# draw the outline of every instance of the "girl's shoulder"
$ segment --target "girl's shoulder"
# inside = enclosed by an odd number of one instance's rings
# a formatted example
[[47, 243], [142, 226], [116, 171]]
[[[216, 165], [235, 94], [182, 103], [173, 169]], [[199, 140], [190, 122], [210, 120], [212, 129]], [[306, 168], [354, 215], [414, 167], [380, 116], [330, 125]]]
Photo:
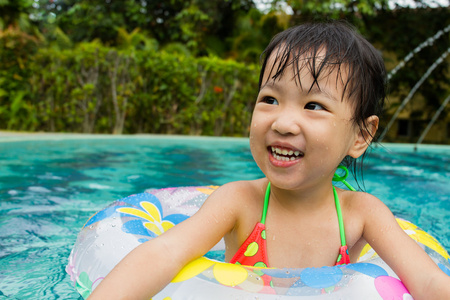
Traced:
[[264, 197], [268, 182], [266, 178], [247, 181], [237, 181], [228, 183], [221, 186], [208, 198], [207, 202], [216, 206], [224, 210], [228, 210], [230, 214], [232, 214], [239, 219], [249, 216], [250, 212], [255, 212], [256, 214], [260, 214], [262, 210], [264, 201]]
[[265, 189], [267, 188], [268, 180], [265, 178], [260, 178], [262, 179], [236, 181], [227, 183], [219, 187], [214, 193], [229, 193], [248, 194], [252, 195], [252, 194], [261, 192], [265, 193]]
[[345, 210], [356, 213], [361, 216], [368, 215], [378, 212], [388, 210], [386, 205], [377, 197], [369, 193], [357, 191], [340, 190], [339, 195], [342, 204]]
[[211, 196], [221, 198], [221, 201], [238, 202], [240, 205], [245, 204], [249, 204], [255, 201], [259, 202], [263, 200], [267, 186], [268, 180], [264, 178], [261, 179], [244, 181], [238, 181], [227, 183], [219, 187]]
[[356, 204], [361, 204], [367, 202], [375, 202], [380, 201], [377, 197], [369, 193], [361, 191], [351, 191], [349, 190], [336, 188], [343, 199], [344, 200], [353, 204], [358, 205]]

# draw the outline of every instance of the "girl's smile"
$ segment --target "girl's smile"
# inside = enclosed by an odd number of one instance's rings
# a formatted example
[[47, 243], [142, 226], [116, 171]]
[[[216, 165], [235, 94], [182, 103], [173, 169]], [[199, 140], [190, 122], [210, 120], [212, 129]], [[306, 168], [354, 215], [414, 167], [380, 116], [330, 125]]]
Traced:
[[292, 147], [286, 147], [273, 145], [273, 146], [268, 147], [269, 156], [269, 160], [274, 166], [279, 167], [289, 167], [299, 162], [304, 155], [303, 151], [296, 149]]

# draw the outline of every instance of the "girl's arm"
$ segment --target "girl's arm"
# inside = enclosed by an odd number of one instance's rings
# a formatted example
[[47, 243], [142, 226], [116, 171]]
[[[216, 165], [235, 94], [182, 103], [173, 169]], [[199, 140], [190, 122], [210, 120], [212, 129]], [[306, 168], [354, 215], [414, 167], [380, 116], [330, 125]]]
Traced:
[[102, 299], [143, 299], [147, 300], [164, 288], [187, 263], [203, 255], [219, 242], [222, 237], [233, 228], [237, 218], [236, 202], [240, 199], [229, 185], [225, 185], [214, 192], [195, 215], [175, 226], [160, 236], [142, 244], [129, 253], [105, 278], [93, 292], [89, 300]]
[[367, 194], [367, 199], [362, 200], [365, 219], [363, 237], [389, 266], [394, 270], [416, 300], [425, 299], [450, 299], [450, 276], [446, 275], [432, 260], [418, 244], [403, 231], [388, 208], [378, 199]]

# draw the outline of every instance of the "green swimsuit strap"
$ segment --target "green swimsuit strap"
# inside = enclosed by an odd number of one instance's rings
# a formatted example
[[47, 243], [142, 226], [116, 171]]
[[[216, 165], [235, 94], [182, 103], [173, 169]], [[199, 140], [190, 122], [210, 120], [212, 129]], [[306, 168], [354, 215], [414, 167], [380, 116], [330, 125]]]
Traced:
[[[333, 191], [335, 202], [336, 209], [338, 217], [339, 227], [340, 232], [341, 246], [345, 246], [346, 244], [345, 230], [340, 203], [335, 187], [333, 185]], [[338, 169], [344, 171], [344, 174], [341, 176], [336, 172], [333, 177], [333, 181], [338, 181], [343, 183], [348, 188], [352, 191], [357, 191], [348, 183], [344, 180], [348, 177], [349, 173], [348, 169], [346, 167], [342, 166], [338, 166]]]
[[263, 211], [260, 223], [265, 224], [267, 213], [269, 201], [270, 196], [271, 184], [270, 182], [269, 182], [266, 189], [264, 204]]
[[336, 209], [338, 218], [339, 228], [340, 234], [341, 246], [345, 246], [346, 244], [346, 240], [344, 224], [342, 214], [342, 212], [339, 199], [335, 188], [333, 185], [333, 191]]

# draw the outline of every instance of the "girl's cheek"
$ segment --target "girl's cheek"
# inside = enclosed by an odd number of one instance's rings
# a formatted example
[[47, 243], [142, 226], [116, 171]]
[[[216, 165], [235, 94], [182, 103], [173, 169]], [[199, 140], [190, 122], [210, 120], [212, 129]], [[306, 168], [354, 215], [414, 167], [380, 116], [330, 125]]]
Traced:
[[258, 131], [259, 123], [256, 119], [252, 119], [252, 121], [250, 125], [250, 130], [249, 135], [251, 139], [253, 136], [258, 134], [257, 129]]

